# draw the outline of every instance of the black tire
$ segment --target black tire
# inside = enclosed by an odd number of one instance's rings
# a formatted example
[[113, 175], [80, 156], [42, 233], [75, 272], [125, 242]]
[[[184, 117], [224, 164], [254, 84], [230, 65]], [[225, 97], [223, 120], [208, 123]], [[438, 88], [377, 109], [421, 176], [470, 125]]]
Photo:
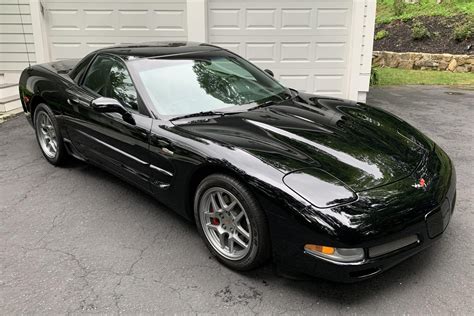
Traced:
[[[194, 199], [194, 213], [196, 224], [199, 234], [210, 251], [220, 262], [232, 269], [242, 271], [250, 270], [258, 267], [264, 264], [269, 258], [271, 254], [271, 245], [268, 224], [266, 217], [257, 200], [245, 185], [240, 181], [233, 177], [223, 174], [214, 174], [205, 178], [199, 185], [196, 191]], [[200, 209], [199, 205], [203, 196], [208, 189], [217, 187], [222, 188], [233, 194], [238, 200], [244, 209], [249, 221], [252, 234], [248, 253], [242, 258], [238, 260], [230, 260], [222, 255], [214, 249], [204, 231], [201, 222]]]
[[[53, 113], [49, 107], [45, 104], [41, 103], [36, 108], [34, 114], [34, 119], [35, 133], [37, 141], [43, 155], [50, 164], [57, 166], [63, 165], [67, 160], [69, 156], [65, 147], [63, 139], [59, 129], [57, 121]], [[40, 124], [39, 119], [43, 114], [47, 116], [51, 122], [56, 136], [57, 149], [54, 157], [49, 156], [44, 150], [41, 144], [39, 137], [39, 130], [38, 125]]]

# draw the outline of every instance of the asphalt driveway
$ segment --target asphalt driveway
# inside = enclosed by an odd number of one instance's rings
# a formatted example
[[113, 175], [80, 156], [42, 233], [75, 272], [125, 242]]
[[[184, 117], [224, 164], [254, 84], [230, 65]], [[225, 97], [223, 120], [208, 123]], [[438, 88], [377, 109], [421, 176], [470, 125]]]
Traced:
[[369, 102], [391, 111], [416, 126], [443, 147], [454, 161], [458, 176], [457, 208], [444, 237], [433, 247], [374, 279], [361, 283], [348, 285], [331, 283], [315, 279], [293, 281], [274, 275], [270, 265], [249, 273], [235, 273], [212, 259], [193, 226], [143, 193], [101, 170], [79, 162], [73, 162], [66, 168], [56, 168], [48, 164], [41, 154], [32, 129], [22, 116], [0, 124], [0, 314], [20, 313], [115, 312], [136, 313], [284, 313], [441, 314], [474, 314], [474, 91], [440, 87], [398, 87], [371, 90]]

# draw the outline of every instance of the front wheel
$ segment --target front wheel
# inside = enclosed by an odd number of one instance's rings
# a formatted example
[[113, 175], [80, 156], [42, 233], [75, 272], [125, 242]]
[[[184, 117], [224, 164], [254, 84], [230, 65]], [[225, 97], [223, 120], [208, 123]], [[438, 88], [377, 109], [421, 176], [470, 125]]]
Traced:
[[229, 267], [236, 270], [249, 270], [257, 267], [264, 263], [270, 256], [270, 244], [267, 220], [264, 213], [260, 208], [256, 200], [247, 188], [241, 182], [234, 178], [223, 174], [210, 175], [202, 181], [198, 187], [195, 195], [194, 208], [195, 218], [199, 233], [209, 249], [217, 259]]
[[57, 122], [53, 113], [46, 104], [39, 104], [34, 113], [35, 129], [37, 140], [42, 152], [47, 161], [54, 165], [61, 165], [67, 158], [67, 152], [63, 142]]

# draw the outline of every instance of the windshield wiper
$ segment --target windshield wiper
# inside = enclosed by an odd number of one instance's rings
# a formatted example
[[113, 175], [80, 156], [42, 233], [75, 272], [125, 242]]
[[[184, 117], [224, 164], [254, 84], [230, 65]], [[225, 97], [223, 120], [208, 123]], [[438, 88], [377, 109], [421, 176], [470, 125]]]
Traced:
[[262, 108], [276, 104], [274, 101], [267, 101], [265, 102], [264, 102], [260, 104], [249, 109], [249, 111], [250, 111]]
[[172, 121], [180, 119], [196, 117], [215, 116], [222, 116], [228, 114], [236, 113], [237, 112], [232, 112], [212, 111], [200, 111], [202, 112], [193, 113], [175, 117], [171, 118], [170, 121]]
[[[276, 105], [288, 100], [292, 99], [294, 97], [293, 95], [289, 93], [285, 93], [285, 97], [280, 99], [276, 101], [268, 100], [257, 105], [249, 109], [249, 111], [257, 109], [259, 109], [273, 105]], [[279, 96], [278, 96], [279, 98], [281, 97]], [[277, 96], [276, 94], [275, 96]]]

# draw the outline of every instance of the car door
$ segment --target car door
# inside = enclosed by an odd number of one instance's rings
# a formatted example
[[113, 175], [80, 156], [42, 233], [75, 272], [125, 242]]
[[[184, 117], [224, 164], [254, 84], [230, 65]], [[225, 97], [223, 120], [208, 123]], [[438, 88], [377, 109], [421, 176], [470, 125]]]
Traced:
[[[107, 54], [99, 54], [92, 62], [84, 76], [74, 88], [68, 91], [69, 114], [70, 120], [68, 127], [69, 135], [74, 146], [82, 155], [118, 175], [150, 192], [149, 169], [149, 137], [152, 124], [152, 119], [143, 105], [125, 64], [119, 57]], [[130, 113], [132, 120], [125, 120], [120, 113], [99, 113], [91, 107], [91, 101], [99, 97], [113, 98], [120, 102]]]

